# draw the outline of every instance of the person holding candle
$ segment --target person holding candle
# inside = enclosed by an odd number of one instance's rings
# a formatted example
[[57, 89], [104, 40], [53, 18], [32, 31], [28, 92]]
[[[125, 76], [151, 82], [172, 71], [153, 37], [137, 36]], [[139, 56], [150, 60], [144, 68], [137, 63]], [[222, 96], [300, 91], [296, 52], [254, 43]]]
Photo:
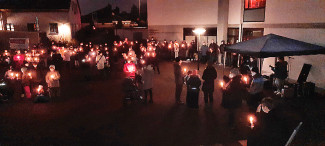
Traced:
[[256, 113], [256, 118], [258, 118], [252, 122], [257, 121], [253, 124], [255, 125], [249, 133], [247, 139], [247, 146], [284, 146], [289, 138], [290, 136], [290, 131], [288, 127], [290, 127], [284, 122], [286, 121], [283, 116], [281, 116], [282, 111], [277, 107], [275, 105], [274, 101], [271, 97], [267, 97], [262, 99], [261, 103], [258, 107]]
[[179, 57], [178, 56], [175, 60], [174, 67], [174, 74], [176, 87], [175, 94], [176, 103], [179, 104], [183, 104], [183, 103], [180, 99], [182, 91], [183, 85], [183, 73], [181, 67], [181, 62]]
[[101, 51], [100, 51], [96, 57], [96, 65], [101, 77], [104, 79], [108, 79], [107, 78], [104, 68], [105, 68], [105, 61], [106, 61], [105, 57]]
[[203, 73], [202, 79], [204, 80], [202, 88], [202, 90], [204, 93], [204, 100], [206, 105], [210, 102], [211, 105], [213, 102], [214, 83], [214, 81], [217, 77], [217, 72], [215, 68], [213, 66], [213, 62], [211, 61], [209, 61], [207, 66]]
[[248, 96], [247, 103], [250, 109], [250, 111], [254, 112], [258, 105], [258, 104], [261, 100], [263, 96], [262, 91], [263, 93], [264, 83], [263, 77], [259, 73], [259, 71], [257, 67], [253, 67], [251, 71], [251, 76], [252, 74], [253, 79], [250, 86], [249, 91], [250, 96]]
[[175, 39], [174, 44], [174, 50], [175, 56], [174, 54], [175, 58], [179, 57], [179, 50], [180, 52], [179, 48], [179, 44]]
[[47, 85], [48, 83], [49, 94], [51, 98], [55, 97], [59, 97], [60, 95], [60, 84], [59, 82], [60, 76], [59, 72], [55, 70], [55, 66], [54, 65], [50, 65], [49, 69], [50, 69], [49, 73], [48, 71], [45, 78], [46, 80]]
[[21, 83], [24, 89], [24, 95], [20, 96], [22, 97], [31, 98], [31, 93], [30, 89], [31, 83], [31, 78], [27, 71], [27, 69], [28, 68], [25, 67], [21, 68], [22, 76], [22, 78]]
[[243, 83], [242, 82], [242, 77], [238, 69], [236, 68], [235, 68], [231, 70], [229, 75], [230, 81], [225, 85], [224, 85], [222, 97], [222, 101], [221, 105], [226, 109], [228, 110], [228, 124], [233, 130], [235, 127], [235, 119], [237, 111], [238, 108], [241, 107], [242, 103], [242, 98], [246, 96], [247, 91]]

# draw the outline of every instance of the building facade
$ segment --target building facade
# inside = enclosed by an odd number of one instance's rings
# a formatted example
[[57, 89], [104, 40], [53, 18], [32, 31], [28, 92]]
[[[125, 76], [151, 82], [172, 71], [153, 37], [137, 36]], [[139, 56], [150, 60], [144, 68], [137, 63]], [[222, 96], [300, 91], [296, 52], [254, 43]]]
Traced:
[[[24, 33], [26, 36], [16, 36], [19, 37], [31, 37], [35, 35], [28, 35], [38, 33], [41, 35], [38, 37], [42, 37], [41, 34], [47, 36], [50, 40], [70, 42], [73, 39], [74, 35], [81, 27], [80, 9], [79, 5], [78, 0], [60, 0], [56, 2], [61, 4], [52, 5], [51, 1], [46, 1], [46, 3], [38, 5], [37, 4], [31, 5], [26, 4], [22, 3], [16, 5], [8, 3], [0, 3], [0, 33], [1, 37], [6, 37], [5, 34], [13, 34], [9, 37], [15, 37], [15, 33], [20, 34]], [[40, 39], [30, 38], [32, 40], [40, 41]], [[38, 42], [32, 41], [30, 43], [31, 45]], [[20, 6], [24, 4], [26, 6]]]
[[[203, 27], [214, 32], [203, 35], [203, 41], [209, 42], [212, 37], [220, 44], [221, 40], [228, 40], [232, 43], [239, 41], [243, 41], [272, 33], [298, 40], [322, 46], [325, 46], [325, 15], [323, 15], [325, 11], [325, 0], [305, 0], [301, 1], [289, 0], [181, 0], [152, 0], [148, 2], [148, 29], [150, 37], [155, 37], [159, 39], [182, 40], [196, 39], [195, 35], [190, 31], [197, 27]], [[311, 64], [312, 67], [307, 80], [316, 83], [316, 86], [325, 89], [325, 55], [311, 55], [309, 56], [299, 56], [285, 57], [289, 64], [289, 79], [293, 81], [297, 80], [304, 63]], [[267, 74], [271, 72], [269, 65], [274, 65], [276, 58], [266, 58], [263, 63], [262, 72]]]

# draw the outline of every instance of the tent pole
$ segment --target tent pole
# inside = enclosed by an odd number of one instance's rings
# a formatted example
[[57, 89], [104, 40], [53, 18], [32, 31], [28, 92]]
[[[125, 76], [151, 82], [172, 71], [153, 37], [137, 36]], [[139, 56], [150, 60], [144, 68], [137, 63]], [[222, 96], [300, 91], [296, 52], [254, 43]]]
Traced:
[[259, 67], [260, 73], [262, 76], [262, 58], [259, 58], [259, 65], [260, 69]]

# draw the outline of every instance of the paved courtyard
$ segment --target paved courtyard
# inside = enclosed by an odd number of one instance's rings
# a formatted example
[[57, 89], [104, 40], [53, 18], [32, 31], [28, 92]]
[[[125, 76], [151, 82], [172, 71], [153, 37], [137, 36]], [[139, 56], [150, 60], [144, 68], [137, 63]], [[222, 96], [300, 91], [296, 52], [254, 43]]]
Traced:
[[[146, 105], [139, 103], [131, 104], [125, 107], [122, 104], [123, 94], [121, 90], [121, 84], [124, 78], [123, 72], [115, 68], [112, 72], [109, 80], [103, 81], [98, 80], [90, 81], [86, 81], [80, 80], [82, 74], [80, 70], [74, 70], [72, 75], [68, 79], [63, 77], [61, 82], [62, 88], [62, 94], [60, 98], [54, 99], [49, 103], [37, 104], [31, 102], [33, 101], [16, 99], [0, 105], [0, 144], [7, 145], [240, 145], [239, 140], [245, 140], [248, 131], [247, 112], [247, 108], [244, 104], [238, 113], [238, 128], [232, 131], [227, 125], [227, 111], [220, 106], [221, 102], [221, 92], [217, 85], [214, 94], [215, 100], [213, 106], [205, 107], [203, 99], [203, 92], [200, 93], [199, 104], [200, 108], [197, 110], [187, 108], [186, 105], [175, 105], [174, 92], [175, 92], [173, 70], [172, 62], [163, 62], [160, 64], [161, 74], [155, 74], [153, 93], [155, 103]], [[303, 116], [300, 111], [290, 111], [287, 113], [299, 121]], [[218, 79], [222, 78], [223, 72], [227, 73], [227, 68], [224, 72], [221, 66], [217, 67], [218, 73]], [[192, 63], [183, 63], [189, 69], [194, 69], [198, 66]], [[181, 100], [185, 101], [186, 89], [184, 86]], [[297, 143], [303, 143], [307, 139], [297, 139]], [[205, 65], [200, 65], [200, 72], [201, 76]], [[323, 110], [318, 116], [325, 115]], [[302, 131], [308, 134], [308, 130]]]

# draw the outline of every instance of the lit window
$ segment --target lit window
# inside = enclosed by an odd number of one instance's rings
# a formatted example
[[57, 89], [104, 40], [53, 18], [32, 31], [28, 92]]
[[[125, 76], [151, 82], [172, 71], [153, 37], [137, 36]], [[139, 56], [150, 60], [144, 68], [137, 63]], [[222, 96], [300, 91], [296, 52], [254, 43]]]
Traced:
[[10, 23], [9, 23], [7, 24], [6, 25], [6, 29], [10, 31], [14, 31], [14, 25]]
[[58, 24], [56, 23], [50, 23], [50, 33], [53, 34], [58, 34]]
[[245, 9], [254, 9], [261, 8], [265, 8], [266, 2], [266, 0], [245, 0]]

